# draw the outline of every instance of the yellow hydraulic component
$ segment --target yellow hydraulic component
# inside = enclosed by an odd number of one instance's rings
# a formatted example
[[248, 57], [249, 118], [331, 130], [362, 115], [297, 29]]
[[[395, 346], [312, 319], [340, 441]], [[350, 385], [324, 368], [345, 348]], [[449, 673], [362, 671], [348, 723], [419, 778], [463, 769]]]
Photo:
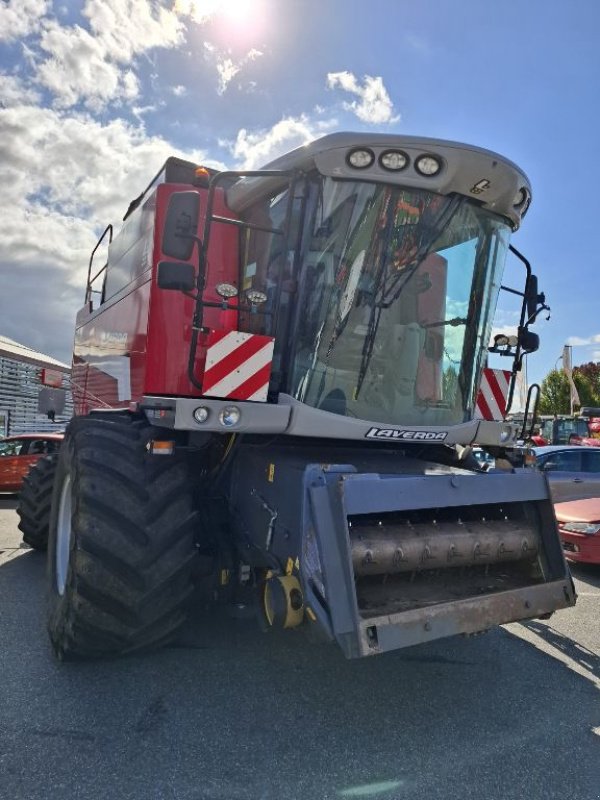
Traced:
[[292, 628], [302, 624], [304, 616], [304, 598], [298, 578], [292, 574], [283, 576], [273, 576], [265, 582], [263, 598], [265, 616], [270, 626], [281, 628]]

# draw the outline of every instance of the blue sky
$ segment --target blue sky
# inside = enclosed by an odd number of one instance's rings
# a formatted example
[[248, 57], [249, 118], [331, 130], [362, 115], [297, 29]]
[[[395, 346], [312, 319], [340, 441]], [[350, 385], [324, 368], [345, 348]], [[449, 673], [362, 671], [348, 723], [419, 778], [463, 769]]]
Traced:
[[[533, 205], [513, 242], [532, 261], [553, 311], [551, 322], [537, 325], [543, 347], [529, 365], [529, 379], [540, 379], [554, 365], [565, 342], [572, 341], [574, 363], [600, 358], [596, 237], [600, 162], [597, 156], [600, 61], [600, 5], [592, 0], [490, 3], [482, 0], [370, 0], [110, 0], [0, 0], [0, 176], [2, 183], [0, 242], [0, 333], [69, 361], [74, 314], [81, 303], [88, 254], [105, 224], [116, 221], [170, 152], [227, 167], [254, 167], [310, 139], [334, 130], [370, 130], [453, 139], [499, 151], [521, 166], [533, 182]], [[499, 322], [513, 320], [508, 312]]]

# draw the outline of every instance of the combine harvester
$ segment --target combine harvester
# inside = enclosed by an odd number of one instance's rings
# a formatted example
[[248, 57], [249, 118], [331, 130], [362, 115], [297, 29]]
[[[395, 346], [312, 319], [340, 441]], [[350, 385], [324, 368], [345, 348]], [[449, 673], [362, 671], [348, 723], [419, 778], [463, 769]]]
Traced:
[[[338, 644], [348, 658], [372, 655], [455, 634], [471, 634], [511, 621], [547, 615], [576, 601], [564, 560], [545, 476], [523, 467], [514, 424], [477, 418], [475, 407], [506, 256], [510, 248], [526, 267], [523, 302], [518, 338], [498, 341], [494, 349], [513, 359], [513, 383], [524, 354], [536, 350], [540, 340], [528, 328], [545, 305], [528, 263], [508, 244], [531, 200], [528, 179], [515, 165], [495, 153], [456, 143], [402, 136], [341, 133], [327, 136], [280, 158], [259, 172], [217, 172], [172, 158], [128, 209], [118, 236], [109, 225], [92, 255], [84, 305], [77, 317], [73, 362], [75, 416], [43, 487], [20, 508], [22, 524], [43, 527], [53, 485], [49, 530], [50, 636], [58, 658], [107, 657], [169, 642], [184, 622], [193, 590], [223, 603], [253, 605], [266, 627], [309, 629]], [[496, 459], [497, 469], [483, 474], [470, 451], [475, 442]], [[108, 242], [108, 263], [97, 270], [93, 256]]]

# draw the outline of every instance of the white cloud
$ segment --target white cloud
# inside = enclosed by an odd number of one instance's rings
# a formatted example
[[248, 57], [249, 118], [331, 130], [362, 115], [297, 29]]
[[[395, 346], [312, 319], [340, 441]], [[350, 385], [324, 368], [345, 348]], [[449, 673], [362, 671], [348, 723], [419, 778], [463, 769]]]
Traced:
[[217, 93], [220, 95], [224, 94], [234, 77], [240, 73], [243, 67], [259, 58], [263, 56], [263, 52], [254, 48], [250, 50], [247, 54], [236, 62], [231, 56], [231, 51], [220, 51], [212, 42], [206, 41], [203, 44], [205, 52], [205, 59], [210, 62], [214, 62], [217, 70], [218, 78]]
[[0, 41], [9, 41], [22, 38], [38, 30], [42, 18], [49, 12], [50, 0], [7, 0], [0, 3]]
[[361, 121], [374, 124], [392, 123], [400, 120], [400, 115], [393, 115], [393, 104], [385, 87], [382, 78], [365, 75], [361, 86], [353, 73], [346, 71], [327, 74], [327, 84], [330, 89], [340, 88], [344, 91], [355, 95], [360, 99], [349, 102], [344, 102], [344, 108], [354, 113]]
[[566, 345], [573, 346], [586, 346], [600, 343], [600, 334], [596, 334], [586, 338], [575, 336], [569, 337], [566, 342]]
[[282, 154], [290, 150], [303, 145], [316, 138], [337, 125], [337, 120], [320, 121], [314, 122], [306, 114], [295, 118], [291, 117], [285, 118], [278, 122], [270, 129], [250, 132], [244, 128], [239, 130], [235, 142], [222, 144], [228, 146], [235, 158], [240, 169], [253, 169], [262, 166]]
[[72, 277], [86, 262], [84, 250], [89, 253], [96, 232], [109, 222], [118, 223], [131, 200], [144, 188], [166, 158], [175, 155], [210, 164], [203, 152], [182, 153], [161, 137], [147, 135], [142, 126], [134, 126], [118, 119], [103, 124], [84, 114], [67, 116], [55, 110], [31, 107], [0, 110], [0, 181], [3, 186], [4, 207], [2, 228], [0, 232], [0, 262], [41, 263], [49, 259], [59, 265]]
[[87, 0], [83, 13], [90, 21], [90, 27], [105, 49], [108, 56], [118, 62], [127, 63], [136, 55], [155, 48], [171, 48], [183, 42], [183, 24], [175, 13], [150, 0]]
[[187, 92], [187, 88], [183, 85], [177, 85], [170, 88], [173, 94], [177, 97], [179, 97], [184, 96]]
[[198, 24], [204, 24], [212, 19], [218, 11], [221, 4], [218, 0], [175, 0], [173, 9], [175, 14], [188, 17], [194, 22]]
[[[142, 125], [132, 125], [118, 118], [102, 124], [87, 114], [71, 114], [53, 109], [22, 105], [11, 108], [0, 108], [0, 183], [3, 187], [2, 222], [0, 229], [0, 293], [2, 299], [2, 333], [68, 360], [68, 344], [72, 340], [74, 315], [82, 300], [88, 259], [99, 234], [110, 221], [117, 229], [130, 201], [143, 190], [168, 156], [175, 155], [223, 169], [225, 165], [212, 161], [201, 151], [181, 152], [160, 136], [149, 136]], [[24, 328], [21, 310], [23, 296], [27, 296], [29, 315], [35, 322], [34, 329]]]
[[0, 72], [0, 105], [4, 107], [8, 107], [38, 102], [40, 98], [38, 92], [25, 85], [25, 84], [18, 76], [2, 74]]
[[217, 94], [223, 94], [227, 88], [232, 79], [239, 73], [241, 68], [239, 64], [237, 66], [230, 58], [226, 58], [221, 61], [217, 62], [217, 69], [219, 80], [217, 90]]
[[87, 0], [82, 13], [89, 20], [89, 30], [78, 25], [64, 26], [51, 19], [44, 23], [38, 46], [43, 52], [36, 69], [36, 80], [54, 94], [57, 107], [70, 107], [81, 101], [89, 108], [98, 111], [109, 102], [130, 101], [139, 95], [138, 79], [130, 67], [136, 56], [156, 48], [173, 48], [183, 40], [183, 24], [176, 14], [147, 0]]

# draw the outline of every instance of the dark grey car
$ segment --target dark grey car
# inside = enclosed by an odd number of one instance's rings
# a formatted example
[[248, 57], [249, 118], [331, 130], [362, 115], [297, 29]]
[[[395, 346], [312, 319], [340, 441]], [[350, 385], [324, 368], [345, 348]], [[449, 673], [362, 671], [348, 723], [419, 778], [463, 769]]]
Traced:
[[547, 446], [532, 448], [535, 453], [538, 467], [547, 474], [553, 501], [560, 502], [580, 499], [590, 497], [600, 497], [600, 448], [577, 446]]

